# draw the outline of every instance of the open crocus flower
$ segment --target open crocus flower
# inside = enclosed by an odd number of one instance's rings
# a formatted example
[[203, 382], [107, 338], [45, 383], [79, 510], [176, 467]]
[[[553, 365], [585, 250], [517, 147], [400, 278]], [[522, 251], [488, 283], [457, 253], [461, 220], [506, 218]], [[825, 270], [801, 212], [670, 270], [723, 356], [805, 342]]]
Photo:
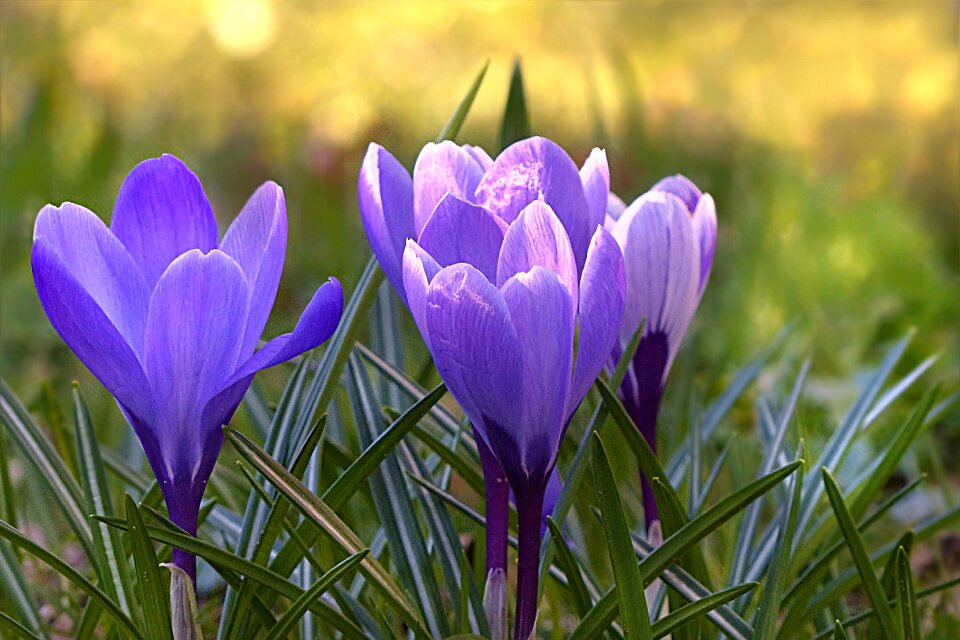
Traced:
[[[388, 279], [403, 299], [409, 302], [410, 292], [405, 284], [405, 252], [424, 253], [429, 268], [461, 263], [471, 266], [495, 291], [503, 282], [497, 282], [500, 251], [508, 227], [534, 202], [539, 202], [539, 213], [531, 214], [535, 220], [551, 219], [539, 233], [565, 236], [563, 243], [536, 245], [537, 232], [525, 243], [514, 241], [512, 247], [530, 247], [528, 271], [555, 245], [569, 248], [569, 255], [564, 248], [563, 282], [579, 283], [597, 227], [603, 223], [609, 193], [609, 172], [603, 151], [594, 150], [581, 170], [575, 165], [566, 152], [547, 138], [531, 138], [511, 145], [494, 161], [480, 147], [460, 146], [448, 141], [423, 147], [412, 175], [386, 149], [371, 143], [360, 172], [357, 191], [365, 232]], [[509, 492], [501, 452], [489, 450], [484, 423], [476, 412], [466, 411], [476, 431], [486, 491], [488, 591], [492, 582], [505, 580]], [[430, 342], [420, 297], [416, 307], [410, 305], [426, 340]], [[599, 371], [584, 376], [578, 384], [574, 409]], [[603, 249], [597, 249], [610, 260], [615, 248], [601, 234]], [[550, 275], [527, 275], [531, 287]], [[443, 377], [458, 401], [457, 382]], [[417, 278], [416, 294], [422, 297], [426, 283]], [[606, 275], [616, 287], [616, 270]], [[559, 438], [565, 422], [551, 432]], [[560, 482], [555, 478], [551, 485], [555, 490]], [[502, 582], [494, 587], [505, 593]], [[408, 240], [419, 241], [408, 248]], [[549, 458], [556, 453], [543, 450]], [[524, 257], [507, 258], [522, 262]]]
[[[666, 377], [688, 326], [703, 294], [712, 266], [717, 227], [714, 200], [682, 175], [663, 179], [628, 207], [614, 196], [609, 199], [606, 226], [622, 249], [626, 268], [627, 296], [619, 342], [613, 353], [612, 362], [616, 362], [642, 322], [646, 321], [641, 341], [620, 390], [625, 407], [651, 447], [656, 449], [656, 424]], [[651, 488], [644, 477], [643, 492], [646, 519], [649, 523], [659, 517]]]
[[[338, 325], [343, 303], [341, 286], [334, 278], [319, 288], [291, 333], [280, 336], [255, 350], [275, 299], [285, 256], [287, 228], [285, 201], [280, 186], [268, 181], [255, 192], [220, 242], [214, 214], [197, 177], [177, 158], [168, 155], [140, 163], [127, 177], [118, 194], [110, 229], [90, 210], [71, 203], [43, 208], [36, 221], [32, 257], [34, 280], [44, 311], [61, 337], [116, 400], [139, 439], [162, 490], [172, 520], [191, 534], [196, 534], [199, 503], [223, 442], [221, 426], [230, 420], [256, 372], [294, 357], [325, 342]], [[195, 577], [195, 557], [176, 549], [174, 562]]]
[[[581, 171], [558, 145], [543, 138], [530, 138], [510, 146], [494, 162], [480, 149], [447, 142], [426, 145], [417, 161], [413, 177], [384, 149], [371, 143], [360, 174], [359, 197], [365, 232], [389, 280], [406, 301], [447, 386], [473, 424], [481, 453], [487, 497], [488, 546], [488, 579], [506, 568], [507, 495], [502, 478], [505, 474], [515, 494], [520, 524], [520, 560], [515, 637], [528, 638], [536, 617], [537, 567], [543, 499], [566, 425], [598, 375], [616, 341], [624, 299], [623, 259], [614, 239], [600, 226], [606, 214], [609, 176], [603, 151], [594, 151]], [[574, 334], [579, 337], [574, 368]]]

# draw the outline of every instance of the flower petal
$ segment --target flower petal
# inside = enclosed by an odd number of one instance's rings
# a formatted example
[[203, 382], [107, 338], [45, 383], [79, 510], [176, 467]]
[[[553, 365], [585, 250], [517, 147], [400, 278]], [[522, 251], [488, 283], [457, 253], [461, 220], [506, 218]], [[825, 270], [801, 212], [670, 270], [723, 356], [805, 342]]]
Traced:
[[[427, 294], [426, 321], [432, 353], [441, 377], [474, 426], [493, 447], [490, 435], [491, 430], [503, 431], [520, 420], [522, 367], [520, 347], [506, 304], [501, 294], [478, 270], [467, 264], [455, 264], [441, 270], [432, 280]], [[494, 450], [499, 459], [501, 451]]]
[[502, 287], [507, 280], [516, 274], [529, 271], [535, 266], [543, 267], [556, 273], [568, 289], [574, 309], [578, 306], [579, 290], [577, 266], [566, 231], [550, 207], [543, 202], [535, 201], [528, 205], [509, 229], [504, 239], [500, 254], [497, 272], [497, 284]]
[[278, 365], [318, 346], [329, 339], [338, 326], [343, 311], [343, 298], [342, 287], [337, 279], [331, 277], [328, 282], [319, 287], [298, 321], [293, 332], [274, 338], [244, 362], [240, 363], [236, 370], [207, 403], [203, 412], [203, 424], [219, 426], [229, 421], [250, 384], [254, 374], [261, 370]]
[[475, 160], [479, 163], [484, 172], [494, 165], [494, 161], [490, 156], [482, 147], [473, 145], [462, 145], [462, 148], [473, 156]]
[[496, 278], [498, 260], [507, 226], [501, 219], [483, 208], [460, 199], [450, 193], [441, 199], [432, 216], [423, 229], [418, 242], [440, 265], [445, 266], [461, 262], [473, 265], [492, 282]]
[[696, 209], [701, 196], [701, 192], [694, 183], [684, 176], [678, 175], [670, 176], [661, 180], [652, 187], [650, 191], [665, 191], [674, 195], [681, 199], [684, 203], [688, 211], [692, 214]]
[[602, 228], [598, 228], [592, 240], [581, 279], [580, 302], [578, 313], [579, 337], [576, 362], [566, 416], [567, 421], [582, 401], [607, 361], [617, 342], [623, 314], [626, 288], [623, 255], [613, 236]]
[[577, 167], [563, 149], [548, 139], [536, 137], [516, 142], [502, 152], [480, 182], [474, 201], [503, 218], [507, 223], [512, 222], [529, 203], [540, 199], [550, 205], [568, 233], [578, 267], [582, 267], [591, 235], [595, 226], [590, 223], [591, 215]]
[[589, 223], [591, 230], [603, 224], [608, 208], [608, 199], [610, 195], [610, 175], [608, 163], [605, 151], [595, 147], [580, 170], [580, 175], [583, 185], [584, 192], [590, 211]]
[[33, 275], [40, 302], [54, 328], [70, 348], [91, 372], [117, 400], [142, 419], [148, 421], [153, 418], [153, 408], [146, 377], [134, 351], [107, 315], [63, 260], [47, 237], [41, 236], [34, 242], [31, 259]]
[[403, 266], [404, 286], [407, 296], [407, 303], [416, 324], [421, 333], [428, 349], [430, 348], [429, 335], [426, 322], [426, 302], [429, 285], [441, 268], [434, 258], [413, 240], [409, 239], [405, 250]]
[[217, 223], [209, 202], [197, 177], [185, 164], [173, 155], [165, 154], [159, 158], [150, 159], [140, 163], [128, 174], [121, 187], [114, 207], [111, 229], [125, 246], [141, 269], [148, 285], [152, 289], [166, 268], [175, 258], [192, 249], [200, 249], [203, 253], [218, 247]]
[[413, 203], [413, 182], [408, 172], [389, 152], [375, 143], [371, 143], [362, 164], [358, 182], [358, 199], [363, 225], [370, 244], [386, 276], [404, 300], [402, 276], [402, 256], [407, 238], [415, 238]]
[[253, 353], [265, 327], [274, 303], [284, 263], [287, 238], [287, 220], [283, 190], [273, 181], [264, 184], [253, 194], [228, 229], [221, 244], [221, 249], [238, 263], [246, 276], [251, 293], [250, 307], [239, 357], [244, 359]]
[[34, 238], [44, 238], [66, 268], [102, 311], [138, 357], [142, 356], [144, 335], [150, 292], [140, 270], [124, 246], [94, 213], [83, 207], [65, 202], [61, 207], [46, 206], [39, 214], [35, 223]]
[[529, 272], [519, 273], [508, 280], [501, 290], [520, 345], [523, 361], [523, 407], [521, 433], [512, 434], [517, 443], [520, 462], [528, 478], [545, 482], [554, 463], [566, 420], [565, 412], [570, 385], [575, 325], [570, 293], [557, 274], [536, 265]]
[[169, 477], [195, 476], [206, 438], [217, 425], [202, 424], [201, 417], [203, 407], [235, 368], [245, 327], [250, 295], [248, 284], [241, 268], [231, 257], [217, 249], [205, 254], [198, 250], [191, 250], [175, 260], [162, 275], [152, 295], [147, 323], [145, 347], [145, 368], [160, 416], [160, 441], [170, 467]]
[[620, 218], [626, 208], [626, 205], [622, 199], [611, 191], [608, 196], [604, 226], [608, 231], [611, 230], [616, 221]]
[[419, 236], [442, 198], [447, 194], [451, 194], [463, 200], [471, 201], [484, 170], [473, 154], [448, 139], [438, 144], [430, 142], [421, 150], [415, 165], [413, 175], [415, 231]]
[[630, 339], [642, 320], [646, 318], [645, 335], [660, 331], [667, 335], [670, 354], [664, 371], [666, 375], [697, 305], [697, 292], [700, 276], [700, 247], [695, 235], [693, 223], [684, 203], [678, 197], [663, 191], [652, 191], [632, 204], [614, 227], [613, 234], [623, 252], [627, 285], [626, 300], [620, 340], [625, 345]]
[[702, 296], [712, 268], [717, 231], [717, 221], [714, 200], [710, 194], [704, 194], [700, 199], [693, 214], [693, 222], [700, 249], [700, 276], [698, 288], [698, 301]]

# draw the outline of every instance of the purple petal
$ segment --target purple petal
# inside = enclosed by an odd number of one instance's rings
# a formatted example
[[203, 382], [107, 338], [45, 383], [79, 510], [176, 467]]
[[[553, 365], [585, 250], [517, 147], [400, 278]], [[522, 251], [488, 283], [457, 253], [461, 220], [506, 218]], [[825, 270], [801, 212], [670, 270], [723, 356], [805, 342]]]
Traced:
[[432, 280], [427, 294], [426, 321], [432, 353], [441, 377], [474, 426], [492, 446], [491, 431], [506, 429], [520, 418], [522, 367], [520, 345], [505, 302], [500, 292], [475, 268], [466, 264], [457, 264], [441, 270]]
[[611, 192], [608, 195], [604, 226], [608, 231], [611, 230], [616, 221], [620, 218], [626, 208], [626, 205], [620, 197]]
[[717, 223], [714, 200], [710, 194], [704, 194], [700, 199], [693, 214], [693, 222], [700, 249], [700, 276], [698, 288], [698, 301], [702, 296], [712, 268], [717, 230]]
[[582, 401], [607, 361], [617, 341], [623, 315], [626, 288], [623, 255], [613, 236], [602, 228], [598, 228], [592, 240], [581, 280], [580, 303], [578, 314], [579, 336], [576, 362], [566, 416], [567, 421]]
[[124, 246], [95, 214], [83, 207], [66, 202], [60, 207], [46, 206], [37, 216], [33, 238], [44, 238], [64, 266], [99, 307], [138, 357], [142, 356], [144, 335], [150, 292], [140, 270]]
[[529, 271], [535, 266], [543, 267], [557, 274], [568, 289], [574, 308], [578, 305], [579, 290], [577, 266], [566, 231], [549, 206], [536, 200], [526, 207], [519, 217], [510, 227], [503, 241], [497, 271], [497, 283], [499, 287], [515, 274]]
[[143, 420], [152, 420], [153, 409], [146, 377], [135, 353], [97, 302], [74, 275], [46, 237], [41, 236], [34, 242], [31, 259], [33, 274], [39, 299], [52, 325], [64, 341], [91, 372], [116, 399]]
[[226, 232], [221, 245], [222, 250], [238, 263], [246, 276], [251, 293], [251, 302], [240, 353], [241, 360], [252, 354], [265, 327], [275, 299], [284, 263], [287, 238], [287, 220], [284, 196], [281, 188], [273, 182], [267, 182], [253, 194]]
[[147, 323], [145, 347], [145, 368], [158, 409], [161, 446], [171, 470], [168, 477], [195, 476], [206, 440], [215, 425], [202, 424], [202, 409], [236, 366], [246, 321], [250, 295], [248, 284], [241, 268], [231, 257], [219, 250], [204, 254], [199, 250], [191, 250], [175, 260], [162, 275], [152, 295]]
[[240, 364], [235, 371], [206, 405], [203, 412], [203, 425], [218, 426], [228, 423], [256, 372], [282, 363], [318, 346], [329, 339], [338, 326], [343, 311], [343, 300], [342, 287], [337, 279], [332, 278], [318, 289], [298, 321], [292, 333], [284, 334], [271, 340], [255, 354]]
[[693, 223], [684, 203], [675, 196], [663, 191], [653, 191], [632, 204], [614, 227], [613, 234], [623, 251], [627, 287], [625, 307], [620, 339], [623, 344], [628, 342], [642, 320], [646, 318], [645, 335], [656, 332], [667, 334], [670, 353], [664, 375], [665, 377], [697, 305], [697, 292], [700, 276], [700, 247], [695, 234]]
[[565, 411], [570, 385], [575, 324], [572, 301], [567, 287], [554, 272], [535, 265], [531, 271], [514, 275], [501, 289], [520, 345], [523, 361], [523, 419], [521, 423], [521, 433], [512, 434], [517, 444], [521, 465], [529, 477], [545, 482], [547, 474], [553, 465], [566, 419]]
[[200, 182], [194, 173], [175, 156], [164, 154], [161, 158], [150, 159], [140, 163], [128, 174], [121, 187], [114, 207], [111, 229], [122, 242], [140, 267], [148, 285], [152, 289], [166, 268], [175, 258], [192, 249], [200, 249], [203, 253], [218, 247], [217, 222]]
[[462, 145], [462, 148], [470, 154], [480, 165], [484, 172], [491, 168], [493, 166], [494, 162], [490, 156], [482, 147], [471, 145]]
[[419, 237], [441, 199], [447, 194], [451, 194], [462, 200], [471, 201], [484, 170], [473, 154], [446, 139], [439, 144], [429, 143], [423, 148], [416, 162], [413, 173], [415, 230]]
[[530, 202], [541, 200], [550, 205], [568, 233], [578, 267], [582, 267], [591, 235], [595, 226], [591, 224], [591, 214], [577, 167], [563, 149], [551, 141], [544, 138], [535, 137], [517, 142], [503, 151], [483, 177], [476, 191], [476, 202], [511, 223]]
[[404, 286], [407, 296], [407, 303], [415, 322], [429, 350], [430, 344], [426, 321], [426, 314], [427, 294], [430, 282], [442, 268], [436, 260], [413, 240], [409, 239], [405, 250], [403, 266]]
[[386, 276], [404, 300], [402, 276], [402, 256], [407, 238], [415, 238], [413, 203], [413, 184], [409, 173], [390, 153], [375, 143], [371, 143], [362, 164], [358, 182], [358, 199], [363, 225], [370, 244]]
[[590, 216], [589, 220], [590, 228], [595, 229], [598, 225], [602, 225], [606, 216], [608, 207], [608, 201], [610, 194], [610, 177], [609, 168], [605, 151], [595, 147], [579, 172], [583, 185], [584, 192], [590, 211]]
[[498, 260], [507, 226], [501, 219], [483, 208], [448, 194], [440, 201], [422, 233], [418, 242], [440, 265], [445, 266], [461, 262], [473, 265], [492, 282], [496, 277]]
[[694, 212], [701, 197], [701, 193], [694, 183], [684, 176], [679, 174], [667, 177], [661, 180], [652, 187], [650, 191], [664, 191], [673, 194], [682, 200], [690, 213]]

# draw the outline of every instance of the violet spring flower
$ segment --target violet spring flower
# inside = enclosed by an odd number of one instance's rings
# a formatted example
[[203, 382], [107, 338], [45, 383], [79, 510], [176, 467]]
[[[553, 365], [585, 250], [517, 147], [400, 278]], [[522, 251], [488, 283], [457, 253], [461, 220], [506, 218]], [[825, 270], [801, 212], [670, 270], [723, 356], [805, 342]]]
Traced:
[[[383, 148], [371, 144], [361, 170], [359, 195], [365, 230], [387, 276], [405, 299], [444, 380], [473, 425], [487, 476], [495, 461], [515, 494], [519, 523], [519, 559], [515, 637], [527, 639], [534, 627], [537, 605], [538, 556], [543, 502], [565, 427], [604, 365], [616, 341], [623, 310], [625, 287], [622, 255], [612, 236], [600, 226], [606, 211], [609, 183], [604, 153], [595, 150], [581, 172], [558, 145], [540, 137], [512, 144], [494, 162], [479, 149], [447, 143], [426, 145], [417, 161], [412, 182], [403, 167]], [[502, 491], [504, 485], [486, 476], [489, 532], [506, 534], [506, 491], [491, 505], [491, 488]], [[487, 566], [493, 572], [505, 569], [505, 543], [502, 565]]]
[[[230, 420], [256, 372], [290, 359], [324, 342], [338, 325], [343, 305], [341, 285], [333, 278], [319, 288], [292, 332], [278, 337], [256, 350], [277, 292], [286, 250], [287, 228], [285, 201], [280, 186], [268, 181], [255, 192], [220, 241], [213, 211], [197, 178], [178, 158], [168, 155], [140, 163], [126, 178], [118, 193], [110, 229], [90, 210], [71, 203], [43, 208], [36, 219], [32, 257], [34, 280], [44, 311], [60, 336], [115, 399], [139, 439], [163, 493], [172, 521], [195, 536], [200, 502], [223, 441], [221, 426]], [[195, 557], [175, 549], [174, 562], [195, 578]]]
[[[717, 225], [714, 201], [709, 194], [704, 194], [688, 179], [679, 175], [663, 179], [627, 207], [611, 193], [605, 226], [616, 239], [624, 255], [627, 285], [626, 302], [619, 342], [612, 355], [613, 367], [641, 323], [646, 320], [642, 338], [620, 389], [625, 408], [651, 447], [656, 451], [656, 425], [666, 377], [688, 326], [701, 299], [712, 268]], [[648, 524], [659, 517], [649, 482], [642, 477], [645, 517]]]

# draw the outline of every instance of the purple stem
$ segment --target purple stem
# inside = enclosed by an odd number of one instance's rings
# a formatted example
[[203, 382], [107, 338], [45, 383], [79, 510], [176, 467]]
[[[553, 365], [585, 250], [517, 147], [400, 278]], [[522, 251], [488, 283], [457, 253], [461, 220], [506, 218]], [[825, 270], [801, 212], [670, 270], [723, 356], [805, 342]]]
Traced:
[[500, 569], [506, 572], [507, 565], [509, 512], [509, 497], [510, 489], [506, 476], [499, 463], [482, 438], [475, 432], [476, 440], [482, 466], [484, 481], [486, 509], [486, 567], [488, 577], [493, 570]]
[[528, 486], [515, 491], [518, 514], [518, 570], [514, 636], [514, 640], [527, 640], [533, 631], [537, 616], [538, 608], [539, 554], [541, 538], [542, 512], [545, 486], [533, 487]]
[[[199, 490], [190, 483], [183, 483], [163, 481], [161, 487], [171, 521], [192, 536], [197, 535], [199, 509], [204, 487]], [[196, 558], [193, 554], [174, 547], [173, 552], [173, 563], [187, 573], [195, 585], [196, 582]]]
[[[625, 407], [653, 452], [657, 453], [657, 442], [656, 431], [657, 421], [662, 395], [662, 389], [658, 387], [658, 393], [644, 394], [637, 402], [627, 401]], [[648, 526], [655, 520], [659, 519], [659, 513], [650, 482], [641, 469], [639, 473], [641, 483], [645, 521]]]

